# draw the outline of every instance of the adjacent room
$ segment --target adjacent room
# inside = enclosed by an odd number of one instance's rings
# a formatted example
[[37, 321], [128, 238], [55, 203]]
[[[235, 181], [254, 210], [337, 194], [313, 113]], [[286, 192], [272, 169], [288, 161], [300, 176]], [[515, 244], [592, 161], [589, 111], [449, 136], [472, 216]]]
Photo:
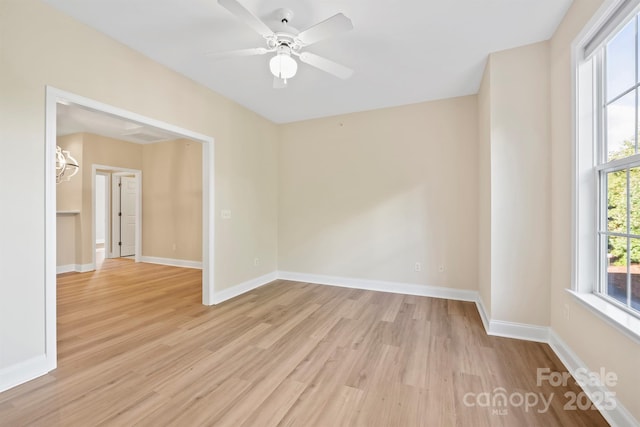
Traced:
[[124, 1], [0, 0], [0, 141], [3, 151], [0, 232], [0, 426], [172, 425], [261, 426], [640, 426], [640, 120], [640, 0], [407, 1], [403, 2], [255, 0]]

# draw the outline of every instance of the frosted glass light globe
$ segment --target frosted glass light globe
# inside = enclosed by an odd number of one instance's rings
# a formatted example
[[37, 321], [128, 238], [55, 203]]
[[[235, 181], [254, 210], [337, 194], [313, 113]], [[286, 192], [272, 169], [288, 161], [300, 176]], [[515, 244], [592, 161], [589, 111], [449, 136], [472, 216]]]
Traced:
[[291, 78], [296, 74], [298, 65], [296, 61], [286, 52], [280, 52], [272, 58], [269, 63], [270, 69], [274, 76], [285, 80]]

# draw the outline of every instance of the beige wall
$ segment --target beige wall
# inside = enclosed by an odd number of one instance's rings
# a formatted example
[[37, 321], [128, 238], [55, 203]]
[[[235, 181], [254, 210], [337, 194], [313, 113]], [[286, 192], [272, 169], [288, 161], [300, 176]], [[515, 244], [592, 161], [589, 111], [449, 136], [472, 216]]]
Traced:
[[[80, 23], [37, 0], [1, 0], [0, 5], [0, 126], [3, 155], [22, 160], [0, 169], [0, 181], [20, 183], [20, 186], [0, 186], [0, 203], [15, 209], [0, 209], [0, 344], [0, 370], [42, 356], [45, 342], [44, 229], [45, 89], [48, 85], [215, 138], [215, 209], [232, 208], [234, 218], [224, 221], [216, 218], [214, 278], [216, 290], [221, 290], [276, 270], [277, 238], [277, 127], [259, 116]], [[262, 260], [258, 268], [252, 265], [256, 255]]]
[[78, 232], [78, 214], [58, 214], [56, 220], [57, 223], [56, 228], [56, 258], [57, 266], [65, 266], [77, 264], [78, 257], [76, 253], [76, 236]]
[[[476, 96], [458, 98], [300, 122], [282, 126], [279, 160], [279, 269], [286, 271], [467, 289], [476, 289], [477, 261], [477, 149]], [[422, 263], [422, 271], [415, 272], [415, 262]], [[444, 272], [437, 271], [440, 264], [446, 268]]]
[[477, 98], [478, 102], [478, 203], [478, 290], [487, 314], [491, 319], [491, 234], [492, 230], [491, 223], [491, 94], [490, 90], [491, 72], [491, 58], [488, 57]]
[[[550, 326], [592, 371], [601, 369], [618, 374], [618, 384], [610, 389], [636, 418], [640, 420], [640, 402], [637, 397], [640, 374], [636, 364], [640, 358], [640, 346], [577, 302], [566, 290], [571, 288], [572, 119], [571, 43], [599, 6], [600, 0], [574, 2], [553, 38], [548, 42], [491, 54], [478, 96], [479, 136], [479, 203], [480, 240], [478, 280], [481, 295], [492, 319]], [[486, 240], [488, 233], [491, 237], [489, 254]]]
[[[64, 223], [66, 232], [57, 234], [57, 266], [73, 264], [77, 265], [90, 264], [92, 260], [92, 199], [91, 190], [92, 166], [97, 165], [138, 170], [142, 171], [142, 256], [157, 257], [193, 261], [202, 261], [202, 147], [200, 143], [187, 140], [180, 140], [142, 145], [86, 133], [79, 133], [58, 138], [59, 143], [67, 147], [70, 140], [74, 143], [72, 153], [82, 165], [80, 172], [70, 181], [60, 183], [57, 187], [57, 210], [79, 210], [73, 221], [77, 228], [69, 229], [70, 219], [59, 214], [57, 220]], [[77, 248], [74, 259], [68, 258], [73, 248]]]
[[188, 140], [179, 140], [143, 145], [142, 187], [142, 256], [195, 261], [202, 261], [202, 147], [200, 143]]
[[[76, 175], [69, 181], [64, 180], [56, 185], [56, 212], [74, 212], [73, 216], [67, 213], [56, 215], [56, 250], [57, 254], [56, 261], [57, 266], [79, 265], [82, 257], [81, 227], [80, 213], [82, 209], [82, 177], [83, 169], [80, 169]], [[84, 164], [83, 153], [83, 134], [78, 133], [57, 138], [57, 143], [63, 150], [67, 150], [80, 164]]]
[[[593, 371], [603, 368], [618, 375], [618, 384], [611, 388], [625, 407], [640, 421], [640, 400], [638, 396], [640, 377], [638, 366], [640, 359], [640, 346], [578, 303], [566, 290], [571, 287], [571, 238], [572, 222], [571, 211], [572, 189], [572, 94], [571, 43], [601, 4], [601, 0], [580, 0], [573, 3], [550, 43], [551, 131], [551, 203], [550, 249], [551, 257], [551, 327]], [[570, 314], [566, 319], [564, 312]]]
[[497, 320], [545, 326], [549, 325], [549, 250], [550, 204], [549, 143], [550, 133], [548, 68], [549, 64], [548, 43], [544, 42], [491, 54], [490, 67], [490, 157], [491, 257], [490, 261], [491, 293], [491, 319]]

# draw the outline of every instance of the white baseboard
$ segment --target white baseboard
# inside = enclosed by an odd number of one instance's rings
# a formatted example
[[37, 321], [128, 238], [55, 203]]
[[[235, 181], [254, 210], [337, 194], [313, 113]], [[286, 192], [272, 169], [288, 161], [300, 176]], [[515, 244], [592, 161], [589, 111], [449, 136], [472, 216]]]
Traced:
[[486, 311], [484, 303], [479, 293], [476, 302], [476, 306], [482, 322], [485, 330], [489, 335], [490, 327], [490, 319]]
[[392, 282], [319, 275], [280, 271], [277, 275], [279, 279], [286, 280], [367, 290], [431, 297], [462, 301], [475, 302], [486, 331], [489, 335], [548, 343], [548, 327], [495, 320], [489, 319], [480, 296], [477, 291], [422, 285]]
[[76, 270], [76, 265], [74, 264], [70, 264], [66, 265], [56, 266], [56, 274], [61, 274], [71, 272], [75, 272]]
[[86, 272], [88, 272], [96, 270], [95, 264], [91, 263], [87, 264], [79, 265], [76, 265], [76, 271], [81, 273]]
[[81, 273], [86, 272], [93, 271], [96, 269], [93, 263], [87, 264], [71, 264], [59, 266], [56, 267], [56, 274], [59, 274], [71, 272], [77, 272]]
[[362, 279], [349, 278], [292, 272], [278, 271], [278, 279], [335, 286], [357, 289], [377, 291], [402, 294], [422, 296], [455, 300], [475, 302], [478, 297], [478, 293], [474, 291], [423, 285]]
[[[579, 369], [591, 372], [591, 371], [564, 341], [550, 328], [548, 343], [558, 357], [568, 370], [572, 374]], [[616, 398], [614, 409], [606, 410], [598, 407], [599, 411], [610, 425], [616, 427], [638, 427], [640, 424], [634, 417]], [[596, 386], [598, 385], [585, 384], [582, 388], [593, 402], [603, 401], [599, 397], [608, 395], [609, 391], [604, 385]]]
[[51, 369], [45, 355], [41, 355], [35, 357], [8, 367], [0, 369], [0, 392], [4, 391], [48, 373]]
[[549, 332], [549, 327], [545, 327], [541, 326], [496, 320], [489, 320], [489, 329], [487, 332], [489, 335], [537, 342], [546, 343], [548, 342]]
[[223, 290], [219, 292], [215, 292], [213, 296], [213, 304], [218, 304], [250, 291], [257, 288], [272, 282], [278, 279], [278, 275], [276, 271], [268, 274], [249, 280], [229, 288]]
[[538, 342], [548, 343], [550, 327], [497, 320], [492, 320], [487, 313], [482, 299], [479, 294], [475, 302], [484, 327], [488, 335]]
[[200, 269], [202, 269], [202, 261], [196, 261], [186, 260], [163, 258], [157, 257], [141, 256], [139, 260], [142, 262], [169, 266], [178, 267]]

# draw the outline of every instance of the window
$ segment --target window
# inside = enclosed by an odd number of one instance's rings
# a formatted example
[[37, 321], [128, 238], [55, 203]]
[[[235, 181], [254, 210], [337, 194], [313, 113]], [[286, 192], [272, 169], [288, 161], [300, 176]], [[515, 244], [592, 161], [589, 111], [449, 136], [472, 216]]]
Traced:
[[597, 201], [599, 209], [597, 233], [598, 251], [598, 281], [595, 291], [609, 301], [640, 316], [640, 156], [638, 148], [639, 121], [638, 92], [640, 84], [638, 15], [636, 14], [608, 41], [595, 54], [596, 74], [596, 86], [599, 90], [595, 97], [599, 109], [595, 109], [598, 149], [596, 155], [597, 161], [596, 168], [599, 191]]
[[640, 343], [640, 62], [640, 0], [607, 0], [573, 45], [575, 95], [574, 102], [575, 132], [574, 136], [573, 215], [573, 243], [572, 294], [590, 310]]

